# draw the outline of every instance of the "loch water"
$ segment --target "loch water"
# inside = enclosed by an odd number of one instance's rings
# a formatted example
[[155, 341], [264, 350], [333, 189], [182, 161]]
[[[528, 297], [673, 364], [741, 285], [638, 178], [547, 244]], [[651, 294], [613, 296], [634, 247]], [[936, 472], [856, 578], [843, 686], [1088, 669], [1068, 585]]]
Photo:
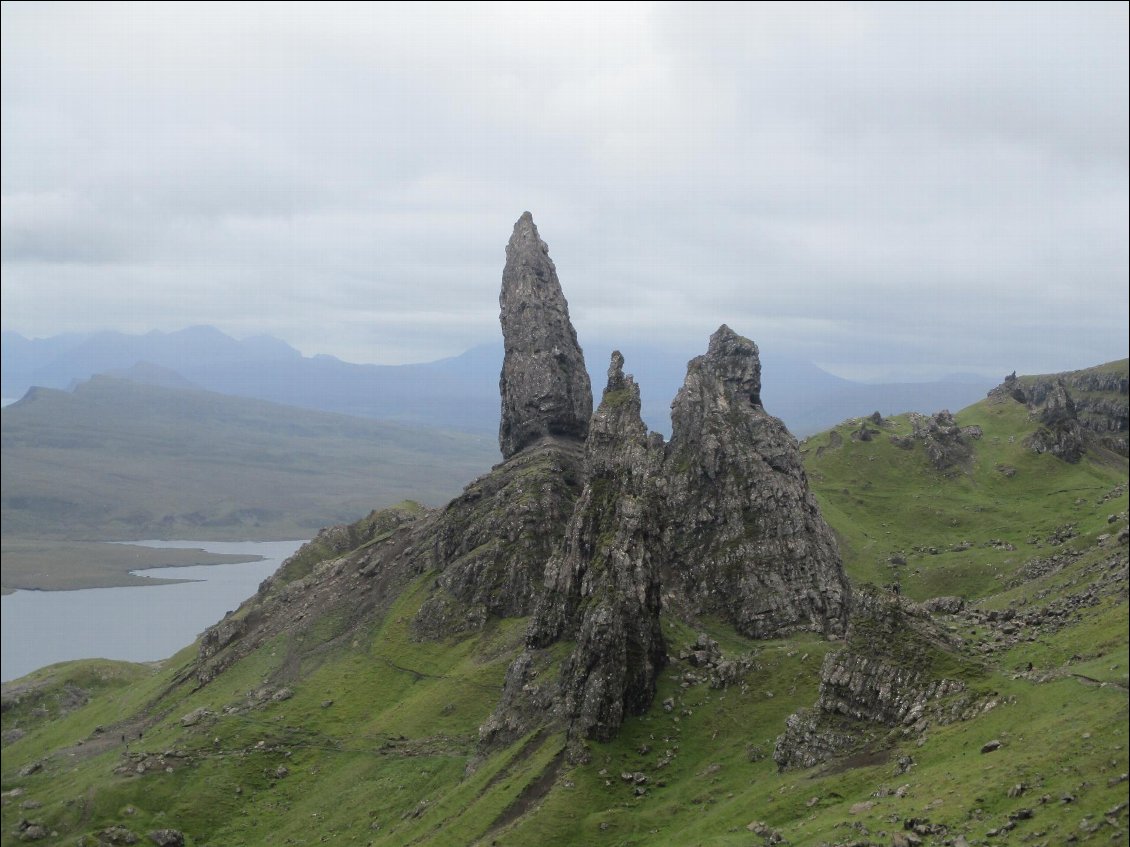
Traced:
[[157, 568], [135, 571], [138, 576], [192, 581], [151, 585], [62, 591], [18, 591], [0, 598], [0, 678], [6, 682], [59, 661], [83, 658], [105, 658], [141, 662], [165, 659], [191, 643], [200, 633], [253, 594], [261, 581], [274, 572], [303, 541], [231, 542], [171, 541], [143, 541], [130, 544], [162, 548], [201, 549], [214, 553], [262, 556], [263, 560], [235, 564]]

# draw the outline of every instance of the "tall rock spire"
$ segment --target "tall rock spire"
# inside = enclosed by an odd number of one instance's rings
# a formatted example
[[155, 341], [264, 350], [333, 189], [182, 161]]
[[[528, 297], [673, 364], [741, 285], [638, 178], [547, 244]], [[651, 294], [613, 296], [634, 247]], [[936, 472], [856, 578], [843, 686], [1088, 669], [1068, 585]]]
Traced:
[[[479, 731], [485, 748], [508, 743], [549, 717], [565, 730], [569, 743], [569, 757], [576, 762], [586, 758], [585, 739], [611, 740], [627, 716], [646, 712], [654, 697], [658, 675], [666, 663], [666, 646], [660, 623], [661, 595], [659, 560], [655, 546], [660, 530], [653, 502], [654, 473], [662, 464], [662, 448], [654, 449], [640, 414], [640, 390], [631, 376], [624, 375], [622, 354], [613, 352], [602, 402], [594, 415], [585, 448], [586, 483], [564, 533], [563, 545], [546, 563], [544, 589], [527, 629], [527, 649], [510, 667], [499, 707]], [[539, 651], [562, 641], [572, 646], [553, 681], [540, 665]]]
[[528, 211], [517, 220], [507, 246], [500, 299], [500, 317], [505, 345], [505, 356], [500, 379], [501, 409], [499, 444], [504, 458], [509, 458], [548, 434], [581, 440], [586, 437], [593, 404], [591, 385], [555, 267]]

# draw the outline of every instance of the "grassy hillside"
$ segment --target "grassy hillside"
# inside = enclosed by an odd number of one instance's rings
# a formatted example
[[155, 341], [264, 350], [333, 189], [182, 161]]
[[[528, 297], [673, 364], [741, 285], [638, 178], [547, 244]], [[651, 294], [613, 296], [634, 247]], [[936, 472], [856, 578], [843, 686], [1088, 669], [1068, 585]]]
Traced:
[[[1023, 447], [1033, 425], [1020, 405], [985, 401], [958, 414], [958, 423], [983, 429], [967, 463], [939, 472], [918, 445], [908, 450], [889, 441], [912, 432], [910, 419], [895, 419], [869, 442], [852, 440], [853, 422], [806, 442], [808, 470], [855, 582], [894, 583], [914, 599], [959, 594], [971, 605], [964, 612], [939, 618], [985, 672], [969, 680], [983, 707], [976, 717], [910, 734], [892, 731], [864, 753], [807, 770], [778, 773], [771, 752], [789, 714], [815, 702], [822, 658], [840, 645], [809, 635], [773, 641], [751, 641], [710, 620], [695, 629], [669, 618], [663, 624], [673, 657], [649, 713], [629, 720], [614, 742], [593, 745], [589, 764], [567, 765], [557, 736], [534, 734], [483, 760], [475, 757], [477, 728], [494, 708], [506, 670], [524, 635], [523, 619], [496, 620], [475, 636], [439, 644], [414, 640], [410, 623], [437, 574], [422, 573], [384, 616], [359, 622], [328, 615], [265, 644], [203, 688], [191, 682], [192, 647], [156, 668], [81, 661], [46, 669], [3, 689], [2, 843], [15, 843], [34, 826], [43, 844], [109, 843], [125, 828], [140, 835], [168, 826], [185, 832], [188, 845], [368, 844], [375, 845], [672, 845], [830, 845], [1127, 843], [1127, 546], [1127, 461], [1096, 450], [1076, 466]], [[747, 658], [751, 669], [727, 687], [714, 688], [678, 654], [702, 630], [712, 635], [727, 658]]]
[[411, 499], [438, 505], [457, 493], [466, 481], [488, 469], [498, 458], [494, 440], [464, 434], [382, 423], [198, 391], [176, 390], [97, 376], [71, 393], [40, 388], [2, 412], [2, 516], [5, 536], [84, 539], [207, 538], [236, 540], [310, 537], [319, 527], [356, 519], [373, 508]]
[[1034, 427], [1023, 404], [987, 399], [956, 414], [957, 424], [982, 428], [971, 461], [945, 471], [934, 468], [920, 445], [908, 450], [891, 442], [891, 436], [909, 438], [913, 428], [908, 414], [887, 419], [870, 441], [854, 438], [862, 419], [848, 421], [801, 444], [809, 477], [826, 519], [835, 529], [850, 578], [883, 585], [900, 582], [903, 593], [917, 600], [951, 593], [975, 600], [1000, 591], [1021, 566], [1033, 557], [1053, 553], [1071, 536], [1074, 544], [1088, 544], [1111, 529], [1108, 517], [1125, 511], [1126, 458], [1095, 448], [1080, 464], [1070, 464], [1035, 453], [1022, 442]]

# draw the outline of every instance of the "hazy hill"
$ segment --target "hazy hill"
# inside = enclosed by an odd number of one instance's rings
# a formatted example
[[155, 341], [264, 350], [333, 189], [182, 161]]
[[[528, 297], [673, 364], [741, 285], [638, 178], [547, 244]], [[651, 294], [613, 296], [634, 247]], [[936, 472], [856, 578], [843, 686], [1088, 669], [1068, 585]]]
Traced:
[[[503, 353], [501, 344], [480, 346], [454, 357], [427, 363], [398, 366], [358, 365], [329, 356], [305, 357], [282, 341], [266, 336], [238, 341], [211, 327], [195, 327], [171, 333], [154, 332], [137, 336], [110, 332], [29, 340], [14, 332], [3, 332], [2, 384], [5, 397], [20, 397], [31, 386], [62, 388], [101, 372], [119, 372], [133, 379], [143, 375], [129, 373], [138, 363], [165, 368], [202, 389], [314, 409], [489, 434], [498, 431], [498, 382]], [[884, 414], [963, 407], [983, 396], [992, 383], [977, 379], [916, 383], [866, 384], [841, 379], [800, 358], [769, 353], [763, 355], [765, 407], [800, 437], [831, 426], [847, 417], [878, 410]], [[670, 433], [669, 406], [685, 374], [687, 361], [702, 351], [636, 344], [621, 346], [642, 388], [643, 418], [654, 430]], [[590, 362], [605, 362], [614, 345], [597, 339], [585, 346]], [[601, 384], [603, 374], [593, 374], [593, 384]]]
[[498, 411], [497, 390], [499, 358], [488, 366], [478, 364], [483, 353], [474, 350], [454, 359], [419, 365], [390, 366], [350, 364], [330, 356], [305, 357], [280, 340], [265, 336], [238, 341], [211, 327], [201, 326], [170, 333], [153, 332], [137, 336], [111, 332], [30, 340], [11, 332], [3, 332], [2, 380], [4, 397], [20, 397], [31, 385], [62, 389], [99, 373], [128, 371], [140, 362], [168, 369], [202, 389], [311, 409], [488, 434], [496, 432]]
[[176, 379], [151, 367], [140, 374], [161, 386], [99, 375], [69, 391], [33, 388], [21, 401], [2, 410], [2, 514], [5, 535], [93, 538], [303, 538], [322, 526], [354, 519], [375, 507], [410, 499], [439, 504], [458, 492], [463, 483], [499, 460], [494, 440], [463, 433], [387, 423], [296, 408], [198, 390], [165, 387]]

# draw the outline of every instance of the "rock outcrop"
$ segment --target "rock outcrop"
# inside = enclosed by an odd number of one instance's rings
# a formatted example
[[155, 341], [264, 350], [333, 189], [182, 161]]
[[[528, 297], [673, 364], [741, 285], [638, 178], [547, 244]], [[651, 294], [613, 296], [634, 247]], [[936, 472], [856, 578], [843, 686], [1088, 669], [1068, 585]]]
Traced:
[[[757, 346], [723, 326], [711, 339], [708, 352], [690, 362], [685, 383], [672, 405], [674, 434], [668, 446], [640, 420], [640, 390], [614, 352], [600, 407], [591, 415], [591, 387], [553, 264], [529, 214], [524, 214], [509, 241], [500, 302], [506, 353], [502, 374], [501, 462], [441, 510], [410, 505], [374, 513], [356, 524], [323, 531], [264, 582], [257, 596], [204, 634], [192, 677], [204, 685], [243, 655], [280, 636], [299, 655], [311, 627], [319, 626], [319, 640], [348, 639], [386, 613], [410, 585], [427, 593], [410, 624], [417, 639], [443, 639], [483, 629], [492, 618], [531, 616], [523, 651], [509, 668], [499, 705], [480, 731], [483, 750], [506, 744], [544, 725], [565, 732], [570, 758], [584, 759], [587, 740], [611, 740], [627, 716], [648, 710], [668, 654], [659, 619], [665, 609], [692, 622], [701, 615], [718, 615], [749, 637], [771, 637], [805, 629], [837, 636], [845, 631], [850, 597], [835, 543], [808, 487], [796, 441], [761, 405]], [[710, 665], [721, 686], [740, 671], [736, 663]]]
[[773, 757], [781, 769], [809, 767], [838, 755], [849, 753], [893, 728], [923, 731], [931, 720], [943, 723], [971, 716], [979, 709], [978, 697], [967, 693], [964, 678], [977, 675], [981, 668], [960, 654], [959, 643], [932, 620], [928, 612], [900, 596], [869, 587], [855, 592], [851, 622], [844, 649], [828, 654], [822, 667], [818, 700], [813, 708], [800, 710], [786, 720], [786, 731], [777, 741]]
[[508, 458], [547, 435], [584, 440], [592, 411], [592, 389], [555, 267], [528, 211], [517, 220], [507, 247], [500, 302], [505, 353], [500, 382], [501, 402], [500, 445], [504, 458]]
[[1062, 381], [1057, 381], [1045, 397], [1041, 406], [1034, 410], [1034, 416], [1041, 426], [1026, 442], [1035, 453], [1049, 453], [1069, 463], [1077, 463], [1086, 451], [1083, 431], [1080, 425], [1075, 404]]
[[548, 559], [558, 544], [579, 496], [584, 475], [582, 446], [571, 441], [548, 437], [507, 460], [470, 485], [442, 511], [430, 540], [439, 574], [435, 591], [415, 618], [415, 630], [420, 637], [437, 638], [481, 628], [488, 616], [505, 617], [529, 615], [534, 609]]
[[673, 435], [667, 449], [660, 486], [665, 524], [663, 528], [665, 591], [673, 591], [672, 604], [684, 604], [691, 613], [720, 615], [748, 637], [771, 637], [803, 629], [835, 634], [845, 631], [850, 595], [836, 543], [810, 491], [797, 444], [782, 422], [766, 413], [760, 401], [760, 362], [756, 345], [724, 325], [711, 337], [707, 353], [689, 362], [686, 380], [672, 404]]
[[1127, 396], [1130, 385], [1127, 363], [1123, 360], [1094, 368], [1043, 376], [1021, 377], [1011, 374], [988, 395], [1002, 401], [1010, 398], [1027, 406], [1030, 418], [1040, 426], [1026, 443], [1037, 453], [1049, 453], [1069, 462], [1078, 462], [1090, 441], [1124, 456], [1130, 454], [1130, 401]]
[[[939, 471], [944, 471], [965, 466], [972, 460], [973, 452], [972, 441], [982, 438], [982, 430], [976, 426], [959, 426], [949, 410], [942, 410], [930, 416], [911, 413], [912, 435], [908, 443], [910, 447], [916, 442], [921, 443], [932, 465]], [[892, 435], [892, 442], [897, 438]]]
[[593, 405], [590, 380], [554, 265], [528, 211], [517, 220], [508, 244], [500, 297], [500, 319], [506, 348], [500, 383], [502, 409], [499, 440], [504, 462], [466, 488], [444, 511], [435, 535], [435, 560], [442, 573], [437, 582], [438, 591], [423, 605], [414, 622], [418, 636], [437, 638], [482, 627], [488, 616], [522, 616], [532, 613], [549, 556], [560, 540], [581, 489], [583, 451]]
[[[527, 632], [527, 652], [518, 658], [508, 673], [501, 705], [480, 731], [487, 746], [514, 739], [545, 718], [544, 707], [550, 703], [554, 719], [566, 730], [573, 759], [584, 758], [583, 739], [609, 740], [615, 735], [626, 715], [645, 712], [654, 697], [657, 675], [666, 662], [666, 648], [660, 625], [660, 581], [653, 540], [659, 535], [652, 483], [662, 458], [640, 418], [640, 391], [631, 377], [623, 375], [623, 356], [614, 352], [601, 404], [592, 420], [585, 452], [585, 486], [567, 527], [562, 550], [551, 558], [545, 569], [545, 589]], [[535, 677], [544, 665], [536, 653], [558, 642], [574, 643], [555, 680], [539, 684]]]

